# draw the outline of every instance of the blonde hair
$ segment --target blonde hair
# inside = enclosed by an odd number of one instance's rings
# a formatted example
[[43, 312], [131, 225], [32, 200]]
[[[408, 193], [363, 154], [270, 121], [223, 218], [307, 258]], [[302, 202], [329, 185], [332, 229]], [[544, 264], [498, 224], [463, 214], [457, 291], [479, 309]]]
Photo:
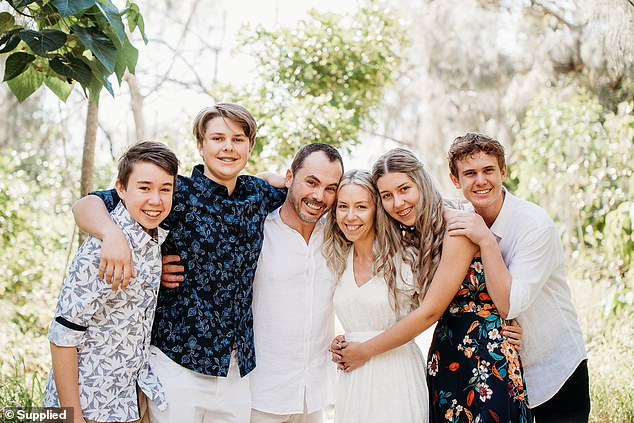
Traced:
[[[421, 300], [424, 296], [430, 285], [440, 260], [442, 249], [442, 244], [446, 226], [443, 214], [443, 200], [433, 183], [431, 176], [427, 173], [422, 164], [411, 151], [400, 148], [396, 148], [387, 152], [376, 161], [373, 167], [372, 176], [374, 184], [383, 176], [389, 173], [402, 173], [408, 176], [416, 185], [420, 193], [420, 197], [416, 205], [417, 215], [413, 228], [407, 228], [387, 214], [383, 206], [377, 208], [377, 214], [384, 214], [390, 223], [388, 229], [384, 248], [391, 257], [401, 253], [405, 262], [410, 264], [416, 281], [416, 290]], [[383, 271], [396, 274], [396, 268], [390, 267]]]
[[[370, 172], [366, 170], [351, 170], [342, 175], [337, 191], [338, 195], [342, 187], [352, 184], [362, 187], [369, 193], [373, 204], [375, 208], [373, 253], [375, 257], [375, 262], [373, 268], [373, 275], [384, 273], [391, 307], [398, 316], [400, 311], [398, 297], [404, 292], [397, 285], [396, 272], [385, 275], [384, 268], [394, 269], [393, 259], [384, 248], [387, 244], [384, 239], [387, 233], [390, 224], [385, 214], [379, 214], [378, 211], [381, 206], [378, 193]], [[328, 266], [334, 273], [336, 282], [340, 279], [346, 269], [348, 256], [353, 243], [347, 239], [337, 224], [336, 217], [337, 201], [335, 201], [328, 215], [325, 230], [322, 251]]]

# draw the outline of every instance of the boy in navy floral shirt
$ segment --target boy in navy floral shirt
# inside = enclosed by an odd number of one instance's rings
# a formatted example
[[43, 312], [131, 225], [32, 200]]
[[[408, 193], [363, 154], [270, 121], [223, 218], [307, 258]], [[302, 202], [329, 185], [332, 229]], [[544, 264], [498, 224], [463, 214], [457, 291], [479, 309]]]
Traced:
[[113, 291], [98, 275], [102, 242], [91, 236], [82, 245], [73, 260], [63, 286], [49, 331], [53, 368], [46, 385], [44, 404], [50, 407], [73, 407], [74, 421], [122, 422], [136, 421], [142, 418], [145, 397], [140, 395], [141, 401], [136, 401], [139, 387], [159, 408], [166, 409], [165, 394], [159, 380], [149, 364], [149, 341], [160, 282], [161, 268], [161, 244], [168, 233], [157, 226], [169, 215], [178, 171], [178, 161], [174, 153], [161, 143], [143, 142], [131, 147], [120, 159], [116, 184], [118, 195], [122, 200], [111, 214], [113, 221], [122, 232], [133, 256], [137, 279], [124, 291]]
[[[163, 246], [164, 264], [180, 260], [184, 267], [183, 282], [175, 289], [160, 289], [152, 336], [152, 351], [151, 362], [166, 388], [169, 407], [165, 412], [150, 404], [150, 417], [153, 423], [195, 421], [248, 422], [250, 413], [250, 389], [247, 375], [255, 366], [252, 319], [252, 283], [263, 239], [263, 225], [268, 213], [281, 205], [285, 196], [285, 190], [274, 188], [261, 179], [246, 175], [239, 175], [244, 168], [255, 143], [256, 122], [243, 106], [227, 103], [220, 103], [200, 112], [194, 121], [193, 133], [204, 163], [195, 167], [190, 178], [179, 175], [173, 210], [164, 223], [171, 231]], [[104, 204], [111, 210], [119, 201], [114, 191], [106, 191], [87, 196], [75, 205], [74, 210], [77, 222], [81, 229], [104, 240], [101, 269], [114, 288], [121, 282], [124, 287], [132, 274], [127, 246], [121, 242], [120, 230], [113, 226]]]

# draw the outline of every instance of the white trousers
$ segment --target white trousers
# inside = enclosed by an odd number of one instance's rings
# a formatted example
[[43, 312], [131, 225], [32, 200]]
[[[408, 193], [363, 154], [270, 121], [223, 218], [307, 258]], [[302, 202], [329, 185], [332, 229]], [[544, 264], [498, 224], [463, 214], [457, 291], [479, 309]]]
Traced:
[[252, 409], [251, 412], [251, 423], [323, 423], [323, 410], [319, 410], [309, 414], [305, 413], [301, 414], [295, 414], [281, 415], [263, 412], [258, 410]]
[[232, 353], [229, 371], [227, 377], [219, 377], [203, 375], [192, 371], [174, 362], [156, 347], [151, 346], [150, 353], [150, 364], [153, 370], [158, 376], [166, 392], [168, 407], [165, 411], [160, 411], [152, 401], [148, 401], [150, 422], [158, 423], [249, 423], [251, 409], [251, 398], [249, 382], [249, 375], [241, 379], [235, 353]]

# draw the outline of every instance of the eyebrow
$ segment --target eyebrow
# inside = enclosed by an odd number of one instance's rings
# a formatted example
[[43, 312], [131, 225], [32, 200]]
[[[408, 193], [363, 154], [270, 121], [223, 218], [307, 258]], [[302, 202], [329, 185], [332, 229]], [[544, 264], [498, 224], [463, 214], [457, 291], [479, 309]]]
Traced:
[[[145, 184], [153, 184], [153, 181], [139, 180], [141, 181], [136, 181], [136, 184], [140, 184], [138, 185]], [[166, 182], [160, 185], [163, 186], [168, 185], [172, 186], [173, 184], [173, 182]]]

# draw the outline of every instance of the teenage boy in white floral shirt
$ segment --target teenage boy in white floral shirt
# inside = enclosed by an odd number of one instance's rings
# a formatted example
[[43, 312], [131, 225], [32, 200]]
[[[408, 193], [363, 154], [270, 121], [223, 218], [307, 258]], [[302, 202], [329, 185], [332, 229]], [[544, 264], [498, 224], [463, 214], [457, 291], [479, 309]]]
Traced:
[[143, 393], [161, 409], [165, 409], [167, 404], [161, 384], [149, 365], [149, 344], [161, 273], [161, 245], [168, 232], [158, 226], [170, 213], [178, 168], [178, 160], [174, 153], [163, 144], [149, 141], [133, 145], [119, 161], [116, 189], [122, 201], [111, 214], [112, 218], [122, 230], [132, 251], [136, 277], [125, 290], [114, 290], [98, 276], [102, 242], [91, 236], [82, 245], [73, 260], [63, 285], [48, 336], [50, 341], [53, 367], [45, 390], [44, 405], [50, 407], [73, 407], [74, 423], [89, 422], [120, 422], [141, 421], [147, 408]]

